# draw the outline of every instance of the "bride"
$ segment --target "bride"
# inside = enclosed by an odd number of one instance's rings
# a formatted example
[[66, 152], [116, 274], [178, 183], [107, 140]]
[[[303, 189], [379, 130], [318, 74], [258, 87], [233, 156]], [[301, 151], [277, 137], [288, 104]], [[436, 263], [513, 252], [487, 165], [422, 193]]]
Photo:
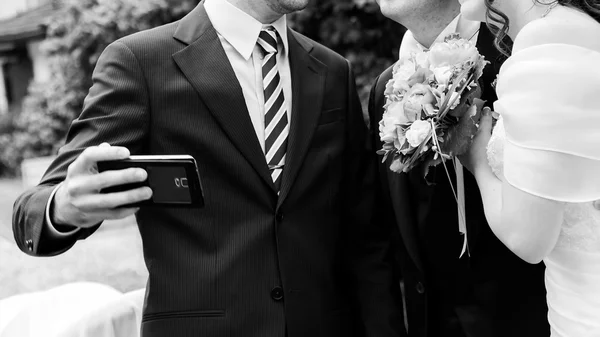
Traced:
[[466, 158], [461, 158], [474, 174], [480, 188], [488, 222], [495, 235], [520, 258], [531, 263], [546, 263], [546, 282], [549, 320], [553, 336], [579, 337], [600, 336], [600, 213], [594, 210], [592, 201], [600, 198], [600, 0], [462, 0], [461, 12], [468, 19], [489, 22], [498, 28], [496, 42], [507, 54], [509, 47], [500, 43], [506, 34], [514, 41], [511, 54], [500, 71], [497, 83], [498, 100], [493, 106], [500, 117], [492, 133], [492, 119], [490, 110], [484, 112], [478, 133]]

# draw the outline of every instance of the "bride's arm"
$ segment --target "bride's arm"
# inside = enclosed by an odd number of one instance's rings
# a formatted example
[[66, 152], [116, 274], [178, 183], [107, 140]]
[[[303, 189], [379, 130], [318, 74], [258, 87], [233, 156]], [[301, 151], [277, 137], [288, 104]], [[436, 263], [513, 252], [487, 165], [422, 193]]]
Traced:
[[486, 217], [490, 227], [496, 236], [514, 253], [522, 259], [530, 263], [539, 263], [555, 247], [563, 220], [565, 205], [563, 203], [535, 196], [514, 187], [507, 182], [503, 182], [494, 174], [487, 161], [486, 149], [491, 135], [492, 121], [491, 113], [487, 110], [482, 116], [479, 129], [467, 158], [460, 158], [464, 163], [474, 174], [481, 192]]

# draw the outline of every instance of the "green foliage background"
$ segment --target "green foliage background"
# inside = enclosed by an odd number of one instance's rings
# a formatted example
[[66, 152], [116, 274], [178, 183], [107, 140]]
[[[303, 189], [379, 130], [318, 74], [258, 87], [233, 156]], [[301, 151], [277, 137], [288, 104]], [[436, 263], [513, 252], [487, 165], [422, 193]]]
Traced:
[[[51, 65], [51, 79], [47, 84], [31, 83], [20, 115], [0, 117], [0, 175], [17, 174], [22, 159], [55, 154], [63, 143], [65, 134], [72, 120], [80, 113], [84, 99], [91, 84], [91, 74], [100, 54], [108, 44], [121, 37], [180, 19], [197, 4], [199, 0], [65, 0], [64, 12], [48, 21], [47, 36], [43, 46]], [[394, 62], [403, 31], [402, 27], [383, 17], [374, 1], [364, 0], [345, 0], [323, 1], [313, 0], [307, 9], [289, 16], [291, 27], [347, 57], [353, 65], [361, 98], [365, 107], [370, 86], [379, 73]]]

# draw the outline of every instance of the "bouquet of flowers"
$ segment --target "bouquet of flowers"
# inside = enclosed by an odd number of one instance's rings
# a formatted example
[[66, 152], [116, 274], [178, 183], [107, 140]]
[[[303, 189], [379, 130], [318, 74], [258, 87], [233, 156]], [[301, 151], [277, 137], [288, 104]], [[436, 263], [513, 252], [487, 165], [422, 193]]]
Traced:
[[429, 168], [466, 152], [476, 132], [482, 106], [481, 91], [478, 81], [487, 62], [472, 42], [460, 38], [457, 33], [447, 36], [444, 42], [434, 44], [430, 50], [412, 54], [409, 58], [398, 60], [393, 69], [393, 78], [387, 83], [385, 92], [386, 100], [383, 117], [379, 124], [380, 137], [384, 145], [378, 154], [383, 155], [384, 163], [390, 155], [394, 157], [389, 168], [395, 172], [407, 172], [418, 166], [423, 169], [423, 177], [427, 176]]
[[457, 33], [446, 37], [445, 42], [434, 44], [430, 50], [411, 54], [408, 58], [399, 60], [394, 66], [392, 79], [387, 83], [385, 92], [386, 100], [385, 109], [379, 129], [383, 147], [377, 154], [383, 155], [383, 163], [392, 155], [390, 169], [395, 172], [407, 172], [416, 167], [421, 168], [425, 180], [430, 167], [443, 164], [449, 180], [450, 175], [445, 163], [450, 158], [455, 168], [457, 188], [452, 187], [457, 203], [459, 218], [459, 232], [465, 236], [461, 257], [467, 250], [466, 221], [464, 195], [464, 184], [462, 167], [456, 157], [466, 153], [477, 130], [481, 111], [484, 102], [480, 99], [481, 91], [478, 81], [487, 63], [472, 42], [460, 38]]

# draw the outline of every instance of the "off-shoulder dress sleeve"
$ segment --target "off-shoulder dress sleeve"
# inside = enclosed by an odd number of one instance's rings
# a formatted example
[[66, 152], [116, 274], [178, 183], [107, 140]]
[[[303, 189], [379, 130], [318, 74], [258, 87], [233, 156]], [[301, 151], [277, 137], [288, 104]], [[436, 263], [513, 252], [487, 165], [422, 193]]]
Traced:
[[[519, 44], [515, 41], [515, 51], [503, 66], [498, 77], [497, 90], [499, 99], [494, 105], [495, 110], [503, 116], [506, 133], [506, 142], [504, 152], [504, 178], [516, 188], [540, 197], [565, 202], [586, 202], [600, 199], [600, 47], [595, 49], [595, 44], [570, 44], [568, 39], [557, 37], [555, 42], [548, 38], [548, 27], [534, 27], [524, 33], [523, 40], [528, 42]], [[581, 31], [600, 41], [600, 26]], [[544, 35], [545, 43], [535, 44], [537, 31]]]

